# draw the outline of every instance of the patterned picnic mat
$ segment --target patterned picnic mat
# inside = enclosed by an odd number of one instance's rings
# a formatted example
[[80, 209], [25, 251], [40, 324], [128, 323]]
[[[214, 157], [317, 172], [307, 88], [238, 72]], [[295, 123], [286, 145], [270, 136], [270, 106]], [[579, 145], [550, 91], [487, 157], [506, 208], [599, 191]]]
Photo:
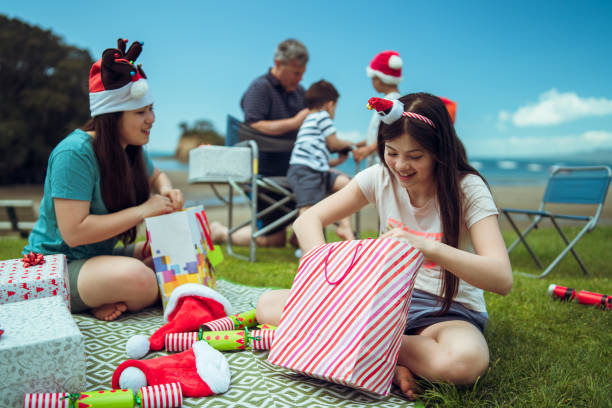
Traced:
[[[372, 407], [380, 408], [393, 407], [411, 407], [416, 406], [404, 399], [394, 390], [391, 395], [385, 398], [305, 376], [271, 365], [266, 362], [268, 352], [256, 351], [224, 352], [231, 369], [231, 387], [226, 393], [206, 398], [185, 398], [183, 407], [233, 407], [237, 408], [264, 407], [276, 408], [293, 407], [325, 408]], [[85, 345], [87, 356], [87, 390], [102, 390], [111, 388], [110, 380], [116, 367], [127, 358], [125, 354], [125, 344], [132, 335], [139, 334], [149, 335], [163, 325], [162, 312], [161, 308], [146, 310], [137, 314], [127, 314], [112, 322], [104, 322], [85, 314], [73, 315], [85, 339]], [[234, 311], [239, 312], [251, 309], [259, 296], [267, 288], [256, 288], [239, 285], [220, 280], [216, 289], [231, 302]], [[150, 354], [148, 358], [166, 355], [165, 351]]]

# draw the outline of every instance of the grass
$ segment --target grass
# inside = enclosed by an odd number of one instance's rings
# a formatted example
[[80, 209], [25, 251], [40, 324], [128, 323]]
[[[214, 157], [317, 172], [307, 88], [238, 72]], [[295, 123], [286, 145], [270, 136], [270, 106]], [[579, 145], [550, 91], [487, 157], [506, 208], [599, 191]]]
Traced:
[[[612, 384], [610, 370], [612, 335], [612, 313], [579, 304], [555, 301], [546, 294], [550, 283], [601, 293], [612, 294], [612, 226], [600, 226], [582, 238], [576, 249], [593, 276], [585, 277], [570, 253], [547, 278], [541, 280], [515, 275], [512, 292], [504, 297], [489, 293], [485, 294], [490, 317], [485, 333], [490, 348], [491, 364], [485, 376], [472, 386], [457, 387], [446, 384], [424, 384], [423, 402], [428, 406], [459, 407], [473, 406], [484, 407], [612, 407]], [[291, 247], [277, 249], [258, 249], [256, 264], [229, 257], [217, 268], [218, 277], [246, 285], [289, 288], [298, 264]], [[551, 262], [564, 245], [554, 229], [541, 228], [529, 235], [529, 241], [544, 264]], [[527, 253], [521, 246], [510, 254], [514, 271], [534, 273], [540, 272]], [[17, 238], [2, 238], [0, 242], [0, 259], [18, 258], [25, 241]], [[505, 242], [510, 243], [515, 237], [512, 232], [504, 232]], [[575, 227], [567, 230], [570, 240], [579, 231]], [[247, 249], [238, 249], [242, 254], [247, 255]]]

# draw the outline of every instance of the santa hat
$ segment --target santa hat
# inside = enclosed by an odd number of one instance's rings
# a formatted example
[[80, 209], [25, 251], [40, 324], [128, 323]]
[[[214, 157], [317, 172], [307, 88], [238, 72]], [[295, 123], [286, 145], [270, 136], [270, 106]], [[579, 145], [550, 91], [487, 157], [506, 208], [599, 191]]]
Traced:
[[399, 84], [402, 80], [402, 60], [399, 55], [399, 53], [395, 51], [387, 50], [376, 55], [371, 61], [369, 65], [366, 69], [367, 74], [369, 78], [377, 77], [386, 84], [395, 85]]
[[231, 375], [228, 363], [224, 356], [218, 351], [214, 349], [205, 341], [199, 341], [194, 344], [192, 348], [180, 353], [146, 360], [128, 360], [119, 365], [112, 376], [112, 389], [139, 389], [145, 386], [157, 385], [176, 382], [180, 383], [181, 388], [185, 397], [203, 397], [225, 392], [229, 389]]
[[142, 50], [143, 43], [134, 41], [126, 53], [126, 46], [127, 40], [119, 39], [117, 49], [106, 49], [103, 53], [102, 58], [94, 63], [90, 71], [89, 86], [90, 111], [92, 117], [107, 113], [139, 109], [153, 103], [153, 97], [150, 91], [145, 74], [140, 65], [133, 65]]
[[183, 332], [198, 331], [202, 324], [224, 317], [231, 313], [231, 306], [228, 300], [219, 293], [204, 285], [193, 283], [186, 283], [174, 289], [168, 301], [164, 314], [164, 321], [168, 322], [149, 337], [142, 335], [136, 335], [129, 339], [126, 345], [126, 354], [131, 358], [141, 358], [151, 350], [156, 351], [163, 350], [166, 334]]
[[457, 103], [447, 98], [443, 97], [439, 97], [443, 102], [444, 103], [451, 118], [452, 123], [454, 124], [455, 120], [456, 114]]

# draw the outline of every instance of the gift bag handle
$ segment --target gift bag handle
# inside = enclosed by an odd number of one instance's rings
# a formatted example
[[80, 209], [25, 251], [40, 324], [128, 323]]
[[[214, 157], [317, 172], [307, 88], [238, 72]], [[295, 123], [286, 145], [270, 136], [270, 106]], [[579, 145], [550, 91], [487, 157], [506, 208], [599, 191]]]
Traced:
[[213, 251], [214, 249], [210, 232], [209, 231], [205, 226], [204, 223], [209, 228], [210, 228], [208, 222], [205, 212], [206, 211], [201, 211], [200, 213], [196, 213], [196, 217], [201, 226], [205, 236], [209, 250]]
[[349, 266], [342, 276], [335, 282], [331, 282], [328, 277], [328, 273], [327, 269], [328, 263], [328, 259], [330, 255], [334, 248], [334, 245], [330, 246], [329, 252], [328, 252], [324, 262], [325, 262], [324, 273], [327, 283], [331, 285], [335, 285], [343, 281], [350, 271], [354, 265], [357, 254], [362, 245], [361, 241], [356, 247], [354, 252], [353, 257]]

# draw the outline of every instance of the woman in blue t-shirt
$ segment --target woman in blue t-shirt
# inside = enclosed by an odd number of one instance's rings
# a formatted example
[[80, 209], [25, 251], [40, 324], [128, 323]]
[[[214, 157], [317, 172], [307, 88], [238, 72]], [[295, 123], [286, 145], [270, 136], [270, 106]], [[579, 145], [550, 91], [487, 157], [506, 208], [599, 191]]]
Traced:
[[[72, 313], [89, 309], [99, 319], [111, 321], [127, 310], [136, 311], [154, 303], [158, 297], [158, 288], [150, 256], [146, 251], [142, 242], [135, 244], [136, 228], [146, 217], [159, 215], [181, 209], [183, 205], [183, 196], [180, 190], [174, 189], [168, 177], [154, 167], [143, 146], [147, 143], [154, 120], [153, 100], [144, 72], [134, 62], [142, 50], [142, 43], [134, 42], [126, 53], [126, 40], [119, 39], [117, 49], [105, 49], [102, 58], [91, 67], [89, 82], [91, 119], [80, 129], [75, 130], [55, 147], [49, 158], [39, 218], [30, 235], [23, 253], [34, 252], [46, 254], [64, 253], [68, 262]], [[120, 239], [125, 246], [114, 248]]]

